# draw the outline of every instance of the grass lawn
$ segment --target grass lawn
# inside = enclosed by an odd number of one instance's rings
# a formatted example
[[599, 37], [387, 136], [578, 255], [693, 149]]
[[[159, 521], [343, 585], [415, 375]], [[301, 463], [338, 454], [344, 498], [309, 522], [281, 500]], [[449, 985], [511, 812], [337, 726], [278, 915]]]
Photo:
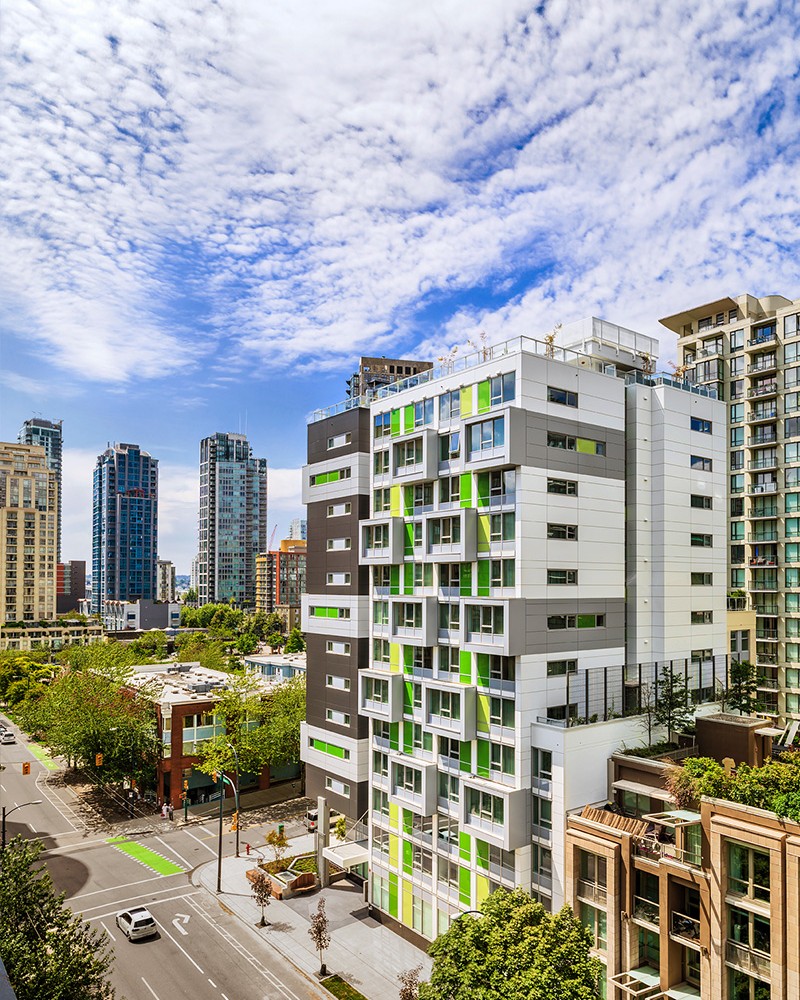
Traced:
[[366, 1000], [363, 994], [355, 989], [337, 975], [334, 975], [322, 981], [322, 985], [331, 993], [340, 1000]]

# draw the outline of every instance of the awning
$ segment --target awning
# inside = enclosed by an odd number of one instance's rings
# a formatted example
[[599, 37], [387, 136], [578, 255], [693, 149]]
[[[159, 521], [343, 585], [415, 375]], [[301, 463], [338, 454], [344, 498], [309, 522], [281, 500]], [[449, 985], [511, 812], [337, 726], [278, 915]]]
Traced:
[[658, 800], [668, 802], [672, 802], [672, 797], [665, 789], [644, 784], [626, 779], [621, 779], [614, 782], [612, 787], [616, 791], [629, 791], [641, 795], [645, 795]]
[[340, 868], [346, 870], [368, 862], [369, 858], [368, 841], [346, 842], [323, 848], [323, 857]]
[[649, 966], [645, 966], [622, 973], [611, 978], [609, 982], [628, 996], [637, 1000], [650, 1000], [661, 993], [659, 985], [660, 981], [659, 971]]

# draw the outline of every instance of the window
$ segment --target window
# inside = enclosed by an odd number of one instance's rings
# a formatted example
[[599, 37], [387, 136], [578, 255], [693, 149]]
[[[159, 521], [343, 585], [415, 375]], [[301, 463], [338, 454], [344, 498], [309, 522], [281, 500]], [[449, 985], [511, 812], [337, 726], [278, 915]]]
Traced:
[[[743, 349], [744, 345], [744, 330], [734, 330], [736, 331], [731, 331], [729, 341], [731, 352], [735, 352]], [[729, 317], [729, 322], [733, 322], [737, 320], [738, 316], [738, 310], [731, 310]]]
[[379, 815], [388, 817], [389, 813], [389, 803], [387, 793], [377, 788], [373, 788], [373, 798], [372, 807], [373, 811]]
[[489, 655], [490, 668], [489, 675], [492, 680], [501, 681], [515, 681], [515, 662], [513, 657], [498, 655]]
[[[456, 819], [443, 814], [438, 814], [437, 839], [445, 845], [457, 848], [459, 840], [458, 824]], [[441, 794], [441, 786], [440, 789], [440, 797], [448, 797]]]
[[351, 649], [351, 644], [348, 642], [344, 642], [330, 640], [326, 642], [326, 652], [336, 655], [350, 655]]
[[571, 674], [577, 673], [578, 664], [576, 659], [565, 659], [559, 660], [548, 661], [546, 668], [547, 676], [566, 676], [568, 673]]
[[405, 791], [417, 795], [422, 795], [422, 772], [416, 769], [399, 763], [395, 763], [395, 779], [394, 784], [396, 790]]
[[439, 483], [440, 489], [440, 505], [460, 503], [460, 476], [442, 478]]
[[592, 939], [592, 946], [595, 950], [605, 952], [607, 947], [607, 919], [606, 912], [585, 902], [580, 901], [579, 914], [582, 925], [590, 932]]
[[701, 509], [712, 509], [713, 505], [713, 499], [709, 496], [692, 494], [690, 502], [691, 507]]
[[548, 630], [561, 630], [571, 628], [586, 628], [605, 627], [605, 614], [570, 614], [568, 615], [552, 615], [547, 617], [547, 626]]
[[690, 458], [690, 465], [692, 469], [703, 471], [712, 471], [712, 460], [701, 456], [696, 456], [692, 455]]
[[430, 521], [430, 539], [431, 545], [452, 545], [459, 544], [461, 539], [461, 521], [459, 517], [444, 517], [446, 518], [437, 519]]
[[423, 447], [421, 438], [416, 438], [408, 441], [401, 442], [395, 446], [395, 461], [397, 469], [412, 467], [421, 463]]
[[770, 853], [755, 849], [733, 842], [728, 843], [728, 892], [762, 902], [770, 902]]
[[591, 439], [575, 437], [568, 435], [552, 432], [548, 432], [547, 437], [547, 446], [553, 448], [562, 450], [575, 451], [582, 454], [591, 454], [601, 456], [606, 455], [606, 447], [605, 443]]
[[554, 524], [550, 523], [547, 526], [547, 539], [577, 540], [578, 534], [578, 530], [577, 525]]
[[508, 513], [490, 515], [490, 542], [498, 542], [513, 541], [515, 538], [515, 516], [513, 512], [506, 512]]
[[349, 586], [351, 583], [351, 573], [347, 572], [331, 572], [326, 574], [326, 584], [329, 586]]
[[540, 827], [545, 830], [552, 830], [552, 804], [550, 800], [534, 795], [531, 797], [532, 811], [532, 817], [533, 825]]
[[444, 799], [452, 803], [459, 803], [459, 778], [444, 771], [439, 771], [439, 782], [438, 795], [440, 799]]
[[547, 569], [547, 583], [557, 585], [572, 585], [577, 584], [578, 580], [577, 570], [573, 569]]
[[350, 714], [332, 709], [326, 709], [326, 721], [333, 723], [340, 726], [346, 727], [350, 726]]
[[326, 687], [337, 690], [350, 691], [351, 686], [351, 682], [350, 678], [336, 675], [326, 675]]
[[389, 512], [391, 508], [391, 493], [390, 488], [382, 488], [373, 491], [373, 513]]
[[327, 541], [327, 551], [338, 551], [349, 550], [351, 547], [351, 538], [329, 538]]
[[444, 462], [449, 461], [460, 457], [460, 432], [456, 431], [451, 433], [440, 436], [439, 440], [440, 448], [439, 461]]
[[312, 487], [351, 478], [351, 470], [349, 467], [325, 473], [318, 473], [309, 477], [310, 486]]
[[474, 606], [469, 606], [469, 626], [471, 634], [496, 635], [500, 636], [504, 634], [504, 608], [500, 606], [484, 605]]
[[744, 468], [744, 451], [735, 451], [730, 453], [729, 458], [731, 470], [736, 470]]
[[578, 407], [578, 393], [571, 391], [548, 386], [547, 395], [547, 401], [573, 407]]
[[578, 489], [578, 485], [575, 481], [559, 479], [552, 479], [548, 478], [547, 483], [547, 492], [552, 494], [573, 496], [577, 495]]
[[380, 626], [387, 626], [389, 623], [389, 603], [386, 601], [375, 601], [373, 604], [373, 624]]
[[466, 800], [467, 812], [471, 818], [495, 824], [502, 824], [504, 820], [504, 802], [502, 798], [469, 786], [466, 790]]
[[391, 432], [391, 411], [375, 415], [374, 420], [374, 438], [380, 438], [386, 436], [390, 436]]
[[691, 624], [709, 624], [713, 623], [713, 611], [709, 610], [705, 611], [690, 611], [690, 618]]
[[432, 423], [434, 410], [434, 402], [433, 397], [414, 403], [414, 424], [415, 428], [423, 426]]
[[344, 797], [350, 797], [350, 785], [347, 783], [335, 778], [326, 775], [325, 784], [326, 789]]
[[342, 620], [349, 620], [351, 609], [342, 607], [309, 606], [309, 615], [313, 617], [332, 618]]
[[510, 728], [515, 725], [515, 703], [513, 699], [493, 697], [490, 700], [490, 724]]
[[343, 447], [351, 443], [351, 435], [350, 431], [345, 433], [330, 437], [327, 440], [327, 450]]
[[411, 629], [422, 629], [422, 607], [421, 603], [403, 602], [396, 605], [394, 609], [395, 617], [395, 623], [398, 628]]
[[493, 419], [471, 424], [468, 428], [469, 434], [469, 449], [471, 454], [503, 447], [505, 439], [504, 431], [505, 417], [498, 417]]
[[729, 906], [728, 939], [749, 949], [770, 955], [770, 922], [769, 917], [734, 906]]
[[456, 721], [460, 719], [460, 692], [443, 691], [436, 689], [430, 690], [429, 709], [429, 715], [449, 719]]
[[328, 505], [327, 510], [327, 517], [333, 517], [346, 515], [351, 513], [351, 502], [347, 502], [333, 505]]
[[389, 451], [387, 450], [375, 451], [373, 458], [373, 471], [376, 476], [388, 474], [390, 468]]
[[446, 631], [457, 631], [460, 627], [460, 604], [439, 604], [439, 629]]
[[796, 417], [792, 417], [784, 420], [784, 438], [797, 437], [800, 433], [800, 418]]
[[729, 443], [731, 448], [740, 448], [744, 446], [744, 427], [738, 426], [730, 429], [730, 441]]
[[704, 572], [691, 572], [691, 585], [696, 586], [709, 586], [713, 585], [713, 574]]
[[439, 398], [439, 417], [441, 421], [445, 421], [458, 418], [460, 415], [460, 390], [443, 393]]
[[729, 408], [729, 424], [735, 424], [743, 422], [744, 418], [744, 403], [737, 403], [735, 404], [731, 404]]
[[380, 549], [389, 547], [389, 523], [384, 524], [368, 525], [365, 528], [364, 541], [366, 549]]
[[[456, 647], [440, 647], [438, 660], [439, 668], [439, 673], [459, 675], [460, 670], [460, 650]], [[458, 606], [454, 605], [449, 607], [457, 608]]]
[[494, 406], [503, 403], [512, 402], [515, 398], [515, 371], [510, 373], [490, 378], [490, 405]]
[[493, 588], [507, 588], [515, 586], [515, 564], [514, 560], [509, 559], [505, 560], [490, 560], [490, 586]]
[[533, 776], [545, 780], [552, 780], [552, 751], [536, 748], [531, 748], [531, 767]]
[[708, 534], [692, 533], [690, 536], [690, 544], [694, 547], [712, 547], [713, 543], [712, 535]]
[[495, 743], [490, 743], [490, 770], [500, 774], [511, 775], [515, 775], [515, 770], [514, 747]]
[[690, 430], [705, 433], [711, 433], [712, 429], [712, 424], [710, 420], [694, 417], [690, 417]]

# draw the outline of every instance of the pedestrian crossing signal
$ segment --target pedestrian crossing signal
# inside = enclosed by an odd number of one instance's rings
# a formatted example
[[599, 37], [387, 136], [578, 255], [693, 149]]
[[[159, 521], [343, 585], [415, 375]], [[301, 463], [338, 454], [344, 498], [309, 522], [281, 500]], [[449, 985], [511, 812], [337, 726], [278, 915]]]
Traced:
[[238, 812], [234, 812], [232, 816], [231, 832], [236, 832], [238, 829]]
[[31, 766], [30, 762], [26, 761], [22, 763], [22, 775], [29, 775], [31, 772]]
[[95, 756], [95, 765], [98, 767], [102, 766], [103, 762], [103, 754], [98, 752]]

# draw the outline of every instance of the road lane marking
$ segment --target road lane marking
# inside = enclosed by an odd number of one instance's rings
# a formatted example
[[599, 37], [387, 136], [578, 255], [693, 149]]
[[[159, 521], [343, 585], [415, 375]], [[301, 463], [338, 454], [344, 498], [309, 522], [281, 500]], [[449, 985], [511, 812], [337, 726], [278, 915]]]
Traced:
[[[86, 921], [99, 921], [116, 915], [119, 910], [124, 908], [139, 899], [148, 899], [148, 908], [164, 903], [175, 903], [181, 900], [189, 901], [188, 896], [198, 895], [199, 891], [181, 896], [171, 897], [161, 900], [152, 899], [152, 894], [147, 894], [137, 897], [127, 897], [113, 904], [108, 903], [103, 906], [113, 905], [115, 908], [107, 912], [88, 916], [83, 912], [79, 915]], [[101, 907], [94, 907], [97, 909], [103, 908]]]
[[112, 941], [116, 942], [116, 938], [112, 932], [108, 928], [105, 924], [101, 922], [101, 926], [105, 932]]
[[192, 863], [188, 861], [173, 847], [160, 837], [154, 838], [163, 845], [166, 849], [171, 851], [181, 862], [185, 866], [187, 870], [193, 867]]
[[184, 914], [176, 914], [176, 917], [172, 921], [173, 926], [179, 931], [182, 936], [187, 936], [189, 932], [185, 929], [185, 925], [190, 921], [190, 915]]
[[150, 992], [153, 997], [157, 1000], [161, 1000], [160, 999], [152, 988], [146, 980], [142, 977], [141, 977], [144, 984]]
[[136, 841], [130, 840], [123, 836], [108, 839], [107, 843], [124, 854], [161, 876], [183, 873], [185, 869], [161, 854]]
[[54, 761], [52, 757], [40, 746], [34, 743], [30, 743], [27, 748], [36, 758], [43, 765], [50, 771], [56, 771], [60, 770], [60, 765]]
[[206, 975], [204, 971], [175, 938], [162, 925], [159, 929], [165, 934], [166, 934], [175, 945], [195, 967], [202, 975]]
[[71, 826], [74, 833], [80, 833], [81, 829], [86, 830], [88, 825], [81, 819], [72, 807], [62, 800], [59, 800], [62, 806], [70, 811], [79, 825], [76, 824], [60, 807], [55, 801], [56, 797], [54, 792], [51, 794], [47, 781], [48, 775], [43, 771], [36, 777], [35, 784], [39, 791], [56, 810], [67, 823]]
[[206, 843], [196, 836], [190, 831], [186, 830], [186, 834], [207, 849], [210, 853], [216, 857], [217, 851], [212, 848]]
[[117, 886], [113, 886], [103, 889], [96, 890], [67, 898], [72, 902], [76, 900], [81, 899], [100, 894], [111, 892], [146, 883], [152, 881], [158, 880], [158, 876], [152, 878], [140, 880], [133, 882]]
[[216, 989], [218, 988], [217, 986], [209, 976], [208, 981], [212, 987]]

